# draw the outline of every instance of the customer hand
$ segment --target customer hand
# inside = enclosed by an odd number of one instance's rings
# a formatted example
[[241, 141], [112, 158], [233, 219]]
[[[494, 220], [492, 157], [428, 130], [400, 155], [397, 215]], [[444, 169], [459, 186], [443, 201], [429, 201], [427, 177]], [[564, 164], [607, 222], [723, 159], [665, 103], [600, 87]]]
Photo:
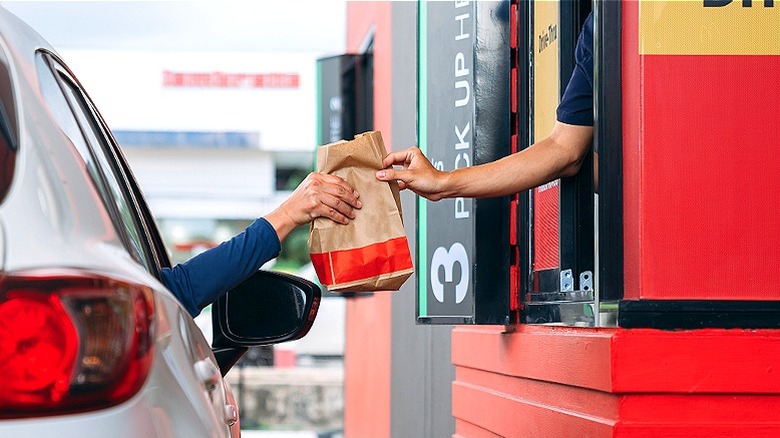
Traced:
[[350, 220], [355, 218], [355, 210], [362, 207], [358, 192], [338, 176], [313, 172], [308, 175], [295, 190], [277, 209], [265, 216], [265, 217], [277, 231], [280, 241], [284, 239], [290, 231], [298, 226], [308, 223], [319, 217], [325, 217], [342, 224], [347, 224]]
[[[432, 165], [419, 148], [417, 147], [389, 153], [384, 159], [382, 164], [386, 169], [378, 171], [376, 175], [377, 179], [384, 181], [397, 180], [401, 189], [409, 189], [419, 195], [431, 200], [436, 201], [443, 197], [443, 189], [446, 173], [438, 170]], [[402, 165], [404, 169], [393, 169], [392, 165]]]

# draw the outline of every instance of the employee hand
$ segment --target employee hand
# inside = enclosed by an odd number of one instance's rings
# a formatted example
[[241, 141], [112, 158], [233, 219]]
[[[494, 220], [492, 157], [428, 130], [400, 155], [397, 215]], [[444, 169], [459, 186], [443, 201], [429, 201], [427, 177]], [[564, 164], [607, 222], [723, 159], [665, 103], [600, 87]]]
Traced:
[[338, 176], [312, 172], [301, 183], [294, 191], [277, 209], [265, 216], [266, 220], [274, 227], [281, 241], [296, 227], [310, 222], [319, 217], [325, 217], [342, 224], [347, 224], [350, 220], [355, 218], [355, 209], [360, 209], [362, 205], [357, 191]]
[[[443, 187], [445, 183], [446, 173], [438, 170], [432, 165], [419, 148], [416, 147], [389, 153], [384, 159], [382, 164], [385, 169], [376, 172], [377, 179], [384, 181], [397, 180], [401, 189], [409, 189], [419, 195], [431, 200], [436, 201], [443, 197]], [[392, 165], [402, 165], [403, 169], [393, 169]]]

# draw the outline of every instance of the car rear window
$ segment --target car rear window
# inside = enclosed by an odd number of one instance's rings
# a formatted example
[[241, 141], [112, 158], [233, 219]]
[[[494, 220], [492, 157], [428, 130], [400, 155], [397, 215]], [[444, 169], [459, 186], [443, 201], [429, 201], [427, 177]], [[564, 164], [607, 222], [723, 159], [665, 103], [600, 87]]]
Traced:
[[7, 55], [0, 46], [0, 204], [4, 200], [10, 188], [14, 175], [16, 159], [16, 148], [18, 143], [16, 113], [15, 109], [13, 89]]

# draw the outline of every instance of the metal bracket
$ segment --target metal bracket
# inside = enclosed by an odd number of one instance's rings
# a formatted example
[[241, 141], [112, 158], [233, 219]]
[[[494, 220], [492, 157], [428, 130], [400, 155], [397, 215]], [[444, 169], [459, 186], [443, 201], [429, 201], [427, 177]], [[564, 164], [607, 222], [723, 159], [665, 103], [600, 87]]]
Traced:
[[[525, 310], [526, 323], [533, 324], [560, 324], [591, 327], [595, 325], [595, 318], [594, 283], [592, 271], [584, 271], [579, 274], [579, 289], [575, 290], [575, 280], [572, 268], [559, 271], [559, 282], [560, 290], [551, 292], [534, 292], [526, 295]], [[554, 282], [554, 274], [549, 277], [549, 282]]]
[[586, 291], [588, 292], [593, 290], [593, 275], [592, 271], [583, 271], [580, 275], [579, 282], [581, 291]]
[[560, 292], [570, 292], [574, 290], [574, 283], [573, 274], [571, 269], [567, 269], [560, 272]]

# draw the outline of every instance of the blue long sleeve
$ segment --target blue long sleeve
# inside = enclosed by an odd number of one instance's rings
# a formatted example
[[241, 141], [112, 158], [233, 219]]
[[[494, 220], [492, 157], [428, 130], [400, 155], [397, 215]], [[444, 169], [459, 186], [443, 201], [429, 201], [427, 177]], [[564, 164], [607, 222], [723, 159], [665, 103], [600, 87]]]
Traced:
[[162, 268], [162, 282], [180, 301], [193, 317], [200, 313], [201, 309], [205, 307], [252, 275], [265, 263], [278, 255], [281, 249], [280, 241], [273, 227], [263, 218], [259, 218], [239, 234], [215, 247], [171, 268]]
[[587, 17], [579, 36], [575, 50], [575, 66], [557, 109], [557, 120], [561, 122], [574, 125], [589, 126], [594, 126], [593, 111], [593, 13]]

